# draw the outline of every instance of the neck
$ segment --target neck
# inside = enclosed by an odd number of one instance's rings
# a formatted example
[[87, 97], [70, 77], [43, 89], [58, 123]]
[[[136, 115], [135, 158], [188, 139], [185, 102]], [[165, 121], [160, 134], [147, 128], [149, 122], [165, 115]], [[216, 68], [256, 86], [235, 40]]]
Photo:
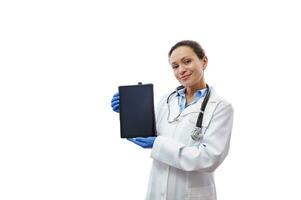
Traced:
[[189, 96], [193, 96], [196, 91], [199, 90], [206, 88], [206, 84], [203, 80], [202, 82], [196, 85], [192, 86], [187, 86], [186, 89], [186, 94]]

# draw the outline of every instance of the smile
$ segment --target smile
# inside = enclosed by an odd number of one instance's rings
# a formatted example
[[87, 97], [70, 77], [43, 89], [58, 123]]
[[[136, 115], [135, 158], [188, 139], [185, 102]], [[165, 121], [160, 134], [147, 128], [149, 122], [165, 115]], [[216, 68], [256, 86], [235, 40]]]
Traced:
[[188, 75], [187, 75], [180, 77], [181, 80], [185, 80], [188, 79], [191, 74], [190, 74]]

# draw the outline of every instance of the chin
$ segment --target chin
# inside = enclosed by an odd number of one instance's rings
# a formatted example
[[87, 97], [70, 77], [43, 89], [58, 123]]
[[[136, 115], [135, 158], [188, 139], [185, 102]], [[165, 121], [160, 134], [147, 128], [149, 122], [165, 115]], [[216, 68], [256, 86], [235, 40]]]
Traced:
[[180, 80], [180, 84], [184, 86], [185, 87], [189, 87], [193, 85], [193, 84], [188, 81], [183, 82], [181, 81]]

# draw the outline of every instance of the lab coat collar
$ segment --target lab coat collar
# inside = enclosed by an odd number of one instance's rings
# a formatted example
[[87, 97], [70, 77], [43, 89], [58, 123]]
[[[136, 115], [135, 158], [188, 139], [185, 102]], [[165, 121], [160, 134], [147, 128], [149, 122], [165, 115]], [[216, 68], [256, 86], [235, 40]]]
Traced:
[[[185, 116], [192, 113], [199, 113], [200, 111], [201, 106], [204, 99], [204, 97], [202, 97], [199, 101], [194, 104], [189, 106], [182, 111], [182, 113], [180, 113], [180, 110], [178, 102], [178, 96], [174, 95], [171, 101], [170, 102], [170, 119], [174, 119], [175, 118], [179, 115], [181, 116]], [[211, 93], [210, 97], [208, 101], [207, 107], [210, 107], [212, 103], [213, 104], [216, 104], [218, 101], [218, 97], [213, 87], [211, 87]], [[206, 108], [206, 110], [211, 110]]]

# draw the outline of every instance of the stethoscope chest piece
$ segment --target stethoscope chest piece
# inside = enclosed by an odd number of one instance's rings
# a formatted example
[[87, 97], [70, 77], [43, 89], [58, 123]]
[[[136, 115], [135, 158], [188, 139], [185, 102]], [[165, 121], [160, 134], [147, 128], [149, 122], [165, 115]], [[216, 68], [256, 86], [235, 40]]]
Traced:
[[203, 139], [202, 128], [198, 127], [194, 127], [196, 128], [192, 131], [191, 136], [191, 138], [195, 141], [199, 141]]

